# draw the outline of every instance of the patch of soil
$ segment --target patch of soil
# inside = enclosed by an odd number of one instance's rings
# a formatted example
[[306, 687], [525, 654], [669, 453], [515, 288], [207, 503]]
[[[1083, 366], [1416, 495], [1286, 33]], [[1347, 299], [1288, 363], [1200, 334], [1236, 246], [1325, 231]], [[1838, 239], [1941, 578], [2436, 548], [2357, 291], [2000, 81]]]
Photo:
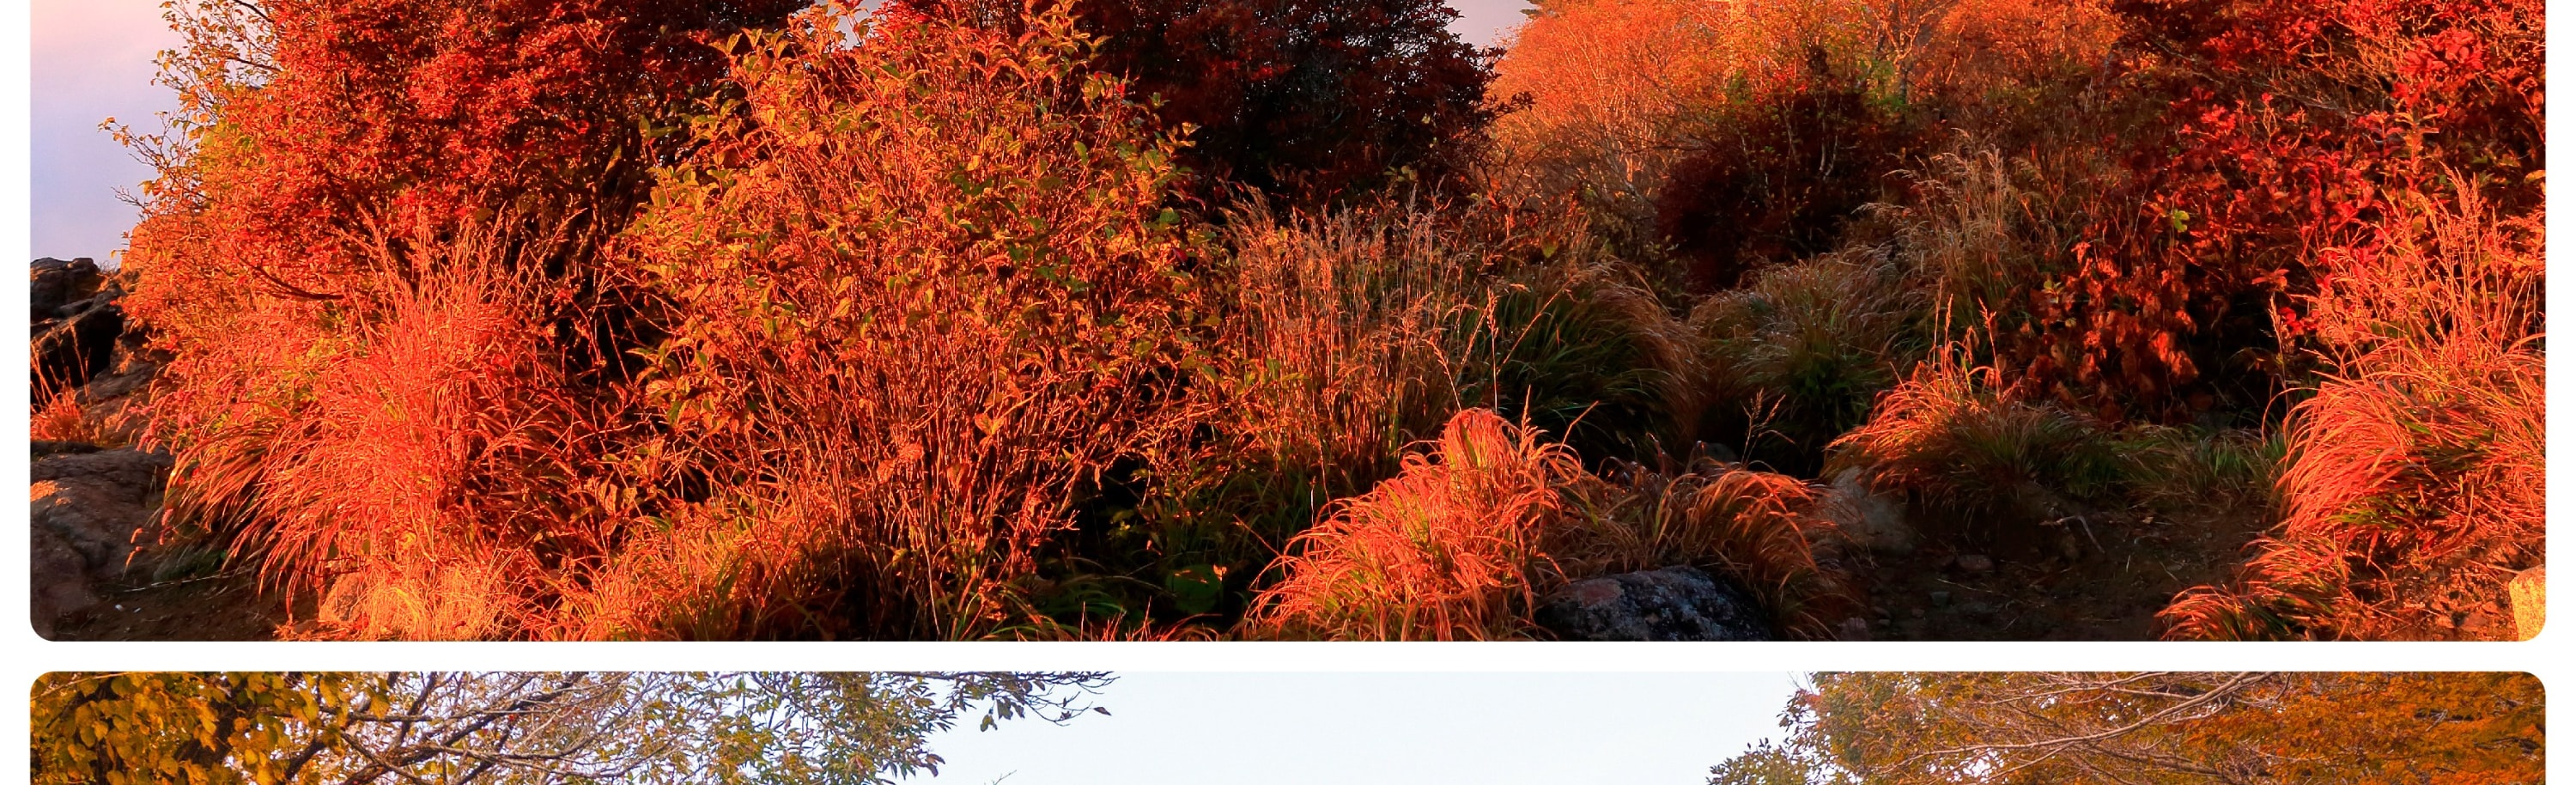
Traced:
[[2405, 579], [2365, 583], [2365, 595], [2414, 599], [2384, 600], [2340, 621], [2337, 633], [2342, 637], [2361, 640], [2469, 640], [2508, 641], [2521, 639], [2507, 586], [2516, 572], [2478, 560], [2442, 569], [2429, 569]]
[[1857, 570], [1871, 602], [1866, 622], [1872, 639], [1886, 640], [2153, 640], [2162, 632], [2155, 615], [2181, 590], [2228, 580], [2246, 556], [2245, 549], [2268, 525], [2261, 509], [2198, 511], [2178, 518], [2135, 512], [2098, 513], [2043, 526], [2009, 542], [1965, 543], [1953, 538], [1934, 538], [1904, 554], [1876, 553], [1865, 558]]
[[[52, 641], [265, 641], [278, 639], [278, 630], [288, 622], [287, 604], [279, 594], [262, 592], [252, 570], [237, 569], [200, 577], [138, 586], [108, 585], [100, 587], [104, 601], [92, 608], [66, 614], [57, 621]], [[298, 618], [311, 618], [311, 608], [299, 608]]]

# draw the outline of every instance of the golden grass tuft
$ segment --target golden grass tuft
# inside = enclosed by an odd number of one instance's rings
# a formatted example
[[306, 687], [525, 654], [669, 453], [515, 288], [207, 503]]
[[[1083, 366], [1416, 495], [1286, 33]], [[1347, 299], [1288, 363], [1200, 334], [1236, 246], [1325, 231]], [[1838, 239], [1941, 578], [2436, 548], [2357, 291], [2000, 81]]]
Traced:
[[2058, 495], [2085, 496], [2105, 490], [2115, 478], [2114, 460], [2096, 422], [2049, 405], [2021, 402], [1992, 366], [1969, 367], [1966, 347], [1953, 343], [1916, 367], [1906, 380], [1880, 398], [1869, 421], [1833, 442], [1826, 470], [1828, 476], [1857, 468], [1878, 489], [1905, 493], [1925, 507], [1975, 518], [2003, 515], [2029, 521], [2043, 515], [2060, 514]]
[[2187, 591], [2162, 613], [2169, 637], [2231, 639], [2287, 637], [2381, 639], [2462, 637], [2464, 607], [2500, 602], [2514, 573], [2540, 564], [2544, 529], [2545, 445], [2540, 218], [2499, 222], [2472, 188], [2446, 199], [2411, 193], [2390, 194], [2398, 215], [2382, 248], [2333, 250], [2323, 260], [2330, 273], [2310, 301], [2309, 318], [2335, 372], [2288, 417], [2289, 454], [2278, 481], [2285, 517], [2234, 585]]
[[1924, 352], [1926, 298], [1907, 284], [1901, 263], [1879, 249], [1857, 248], [1752, 273], [1750, 285], [1704, 298], [1691, 312], [1690, 325], [1699, 333], [1704, 394], [1710, 399], [1703, 434], [1740, 445], [1743, 458], [1792, 471], [1812, 471], [1833, 439], [1866, 421], [1873, 403]]
[[30, 439], [38, 441], [62, 441], [117, 446], [117, 429], [91, 416], [80, 403], [78, 389], [70, 389], [53, 393], [44, 397], [31, 414]]
[[1257, 631], [1281, 636], [1392, 640], [1487, 640], [1529, 636], [1527, 612], [1539, 592], [1555, 581], [1546, 543], [1566, 505], [1557, 488], [1585, 474], [1572, 452], [1561, 445], [1542, 443], [1537, 429], [1513, 425], [1487, 410], [1468, 410], [1450, 419], [1432, 452], [1406, 455], [1402, 472], [1361, 497], [1342, 503], [1332, 517], [1298, 538], [1276, 567], [1284, 577], [1257, 598], [1251, 623]]
[[1224, 354], [1228, 365], [1200, 387], [1215, 418], [1271, 463], [1313, 471], [1314, 482], [1327, 489], [1362, 488], [1397, 471], [1404, 445], [1435, 430], [1458, 405], [1450, 358], [1465, 353], [1449, 326], [1456, 314], [1477, 304], [1485, 285], [1480, 276], [1506, 263], [1478, 244], [1454, 240], [1463, 229], [1441, 220], [1433, 210], [1390, 204], [1367, 205], [1323, 215], [1279, 215], [1256, 203], [1242, 206], [1228, 221], [1224, 239], [1231, 248], [1229, 306], [1213, 342]]
[[543, 495], [543, 466], [534, 457], [569, 408], [543, 359], [550, 336], [535, 312], [536, 287], [511, 273], [510, 244], [496, 235], [477, 235], [446, 244], [422, 243], [414, 248], [424, 264], [404, 283], [372, 299], [354, 330], [306, 338], [314, 369], [292, 393], [292, 412], [256, 428], [194, 441], [180, 456], [186, 487], [255, 486], [257, 520], [235, 547], [260, 554], [268, 579], [293, 591], [322, 591], [321, 626], [352, 638], [477, 639], [511, 632], [539, 590], [546, 552], [569, 547], [580, 536], [528, 503]]
[[1338, 506], [1331, 518], [1299, 538], [1273, 568], [1283, 577], [1257, 599], [1244, 633], [1262, 637], [1410, 640], [1506, 639], [1544, 636], [1528, 619], [1538, 597], [1575, 579], [1674, 565], [1708, 567], [1751, 588], [1787, 634], [1804, 638], [1826, 638], [1856, 598], [1835, 570], [1818, 559], [1839, 547], [1832, 525], [1817, 513], [1815, 490], [1794, 478], [1725, 464], [1673, 476], [1640, 473], [1613, 481], [1592, 474], [1561, 444], [1546, 443], [1536, 428], [1512, 424], [1489, 410], [1467, 410], [1454, 416], [1430, 451], [1406, 456], [1403, 473]]

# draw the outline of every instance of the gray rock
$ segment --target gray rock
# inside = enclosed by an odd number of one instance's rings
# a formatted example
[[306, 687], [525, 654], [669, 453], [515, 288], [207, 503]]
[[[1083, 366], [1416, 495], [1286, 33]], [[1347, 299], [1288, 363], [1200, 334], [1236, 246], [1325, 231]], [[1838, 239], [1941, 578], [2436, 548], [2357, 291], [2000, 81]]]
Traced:
[[59, 317], [63, 306], [93, 297], [107, 280], [107, 276], [90, 258], [80, 258], [69, 261], [51, 258], [39, 258], [31, 264], [31, 318], [38, 321]]
[[52, 391], [78, 388], [88, 383], [96, 374], [113, 367], [118, 340], [127, 332], [124, 311], [113, 297], [103, 295], [81, 301], [81, 309], [61, 318], [36, 322], [31, 329], [31, 382], [40, 396]]
[[30, 537], [32, 619], [40, 635], [50, 635], [55, 619], [90, 608], [101, 601], [99, 584], [122, 577], [143, 532], [159, 507], [171, 460], [166, 454], [120, 449], [89, 452], [60, 452], [35, 459], [31, 465]]
[[1818, 514], [1835, 523], [1838, 529], [1855, 544], [1872, 551], [1901, 554], [1910, 552], [1919, 540], [1918, 532], [1906, 518], [1904, 504], [1901, 500], [1870, 489], [1858, 468], [1838, 472], [1819, 497]]
[[1996, 565], [1990, 557], [1978, 554], [1967, 554], [1956, 557], [1956, 565], [1963, 571], [1970, 573], [1983, 573], [1992, 571]]
[[159, 367], [156, 363], [140, 361], [121, 362], [109, 372], [93, 376], [81, 390], [79, 396], [82, 403], [91, 404], [124, 398], [148, 385], [158, 375]]
[[1775, 639], [1771, 627], [1757, 601], [1746, 591], [1696, 568], [1678, 566], [1577, 581], [1543, 598], [1533, 619], [1566, 641], [1754, 641]]
[[140, 421], [128, 413], [145, 402], [162, 366], [171, 359], [167, 352], [151, 346], [149, 327], [127, 316], [120, 301], [132, 281], [126, 273], [103, 274], [86, 258], [68, 262], [52, 259], [38, 259], [33, 266], [31, 339], [30, 343], [31, 395], [39, 406], [50, 404], [56, 396], [69, 392], [85, 423], [108, 441], [128, 442], [139, 436]]
[[60, 454], [80, 454], [101, 452], [104, 448], [99, 445], [76, 441], [40, 440], [32, 440], [30, 444], [32, 460]]
[[173, 461], [168, 454], [128, 448], [53, 456], [34, 462], [30, 468], [30, 480], [39, 483], [50, 481], [94, 483], [104, 483], [119, 489], [119, 497], [138, 504], [149, 503], [156, 504]]

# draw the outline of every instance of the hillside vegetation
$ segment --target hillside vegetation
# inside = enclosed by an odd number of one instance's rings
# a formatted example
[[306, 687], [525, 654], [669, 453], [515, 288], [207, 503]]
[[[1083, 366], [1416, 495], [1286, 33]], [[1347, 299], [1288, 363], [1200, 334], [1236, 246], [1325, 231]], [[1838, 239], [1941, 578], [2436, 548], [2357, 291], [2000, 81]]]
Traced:
[[160, 170], [132, 239], [126, 309], [172, 357], [153, 386], [142, 439], [175, 455], [162, 536], [218, 548], [307, 613], [281, 635], [368, 638], [1550, 638], [1533, 616], [1550, 595], [1587, 579], [1687, 565], [1744, 591], [1775, 636], [1802, 637], [2518, 638], [2505, 584], [2542, 560], [2542, 7], [2534, 0], [1786, 0], [1546, 0], [1500, 49], [1466, 47], [1434, 0], [1108, 2], [697, 0], [206, 0], [173, 7], [190, 44], [163, 60], [183, 103], [171, 135], [130, 140]]

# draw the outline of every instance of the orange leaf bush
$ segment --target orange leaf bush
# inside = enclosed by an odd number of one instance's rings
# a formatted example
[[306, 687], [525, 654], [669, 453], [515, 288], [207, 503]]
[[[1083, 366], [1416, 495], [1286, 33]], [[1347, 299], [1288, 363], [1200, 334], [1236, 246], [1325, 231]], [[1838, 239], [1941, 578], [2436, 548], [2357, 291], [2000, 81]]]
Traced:
[[1107, 465], [1179, 430], [1173, 390], [1196, 336], [1187, 228], [1169, 205], [1176, 147], [1113, 80], [1080, 74], [1092, 44], [1059, 11], [1030, 13], [1037, 26], [1025, 37], [888, 13], [859, 23], [850, 8], [828, 5], [734, 44], [725, 80], [738, 91], [709, 101], [689, 123], [649, 133], [685, 137], [690, 155], [657, 172], [650, 201], [615, 239], [601, 240], [597, 225], [506, 210], [458, 221], [379, 225], [363, 211], [335, 242], [357, 261], [291, 287], [254, 263], [226, 264], [220, 215], [181, 204], [137, 230], [138, 310], [180, 349], [155, 403], [154, 439], [177, 448], [173, 519], [227, 532], [272, 583], [322, 594], [321, 623], [298, 634], [365, 637], [737, 637], [785, 634], [972, 637], [1020, 618], [1015, 584]]
[[1036, 549], [1071, 523], [1072, 507], [1111, 463], [1187, 427], [1175, 407], [1174, 370], [1194, 352], [1186, 231], [1169, 205], [1178, 143], [1160, 134], [1114, 80], [1080, 71], [1092, 45], [1063, 10], [1033, 11], [1025, 37], [896, 12], [854, 21], [855, 9], [830, 3], [795, 19], [783, 33], [747, 36], [733, 66], [741, 103], [701, 121], [692, 160], [664, 173], [652, 203], [624, 238], [654, 325], [665, 337], [646, 352], [641, 401], [663, 426], [651, 443], [662, 502], [633, 546], [605, 565], [573, 636], [620, 635], [675, 627], [656, 615], [738, 609], [741, 619], [691, 621], [709, 634], [782, 625], [815, 608], [848, 615], [854, 630], [883, 634], [971, 638], [1018, 618], [1013, 583], [1033, 573]]

